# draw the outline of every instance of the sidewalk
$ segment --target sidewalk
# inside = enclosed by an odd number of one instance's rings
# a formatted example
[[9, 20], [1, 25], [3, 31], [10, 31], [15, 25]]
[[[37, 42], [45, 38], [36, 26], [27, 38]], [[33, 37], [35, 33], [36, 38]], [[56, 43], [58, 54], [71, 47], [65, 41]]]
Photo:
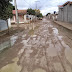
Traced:
[[57, 21], [53, 21], [56, 23], [70, 30], [72, 30], [72, 24], [65, 22]]

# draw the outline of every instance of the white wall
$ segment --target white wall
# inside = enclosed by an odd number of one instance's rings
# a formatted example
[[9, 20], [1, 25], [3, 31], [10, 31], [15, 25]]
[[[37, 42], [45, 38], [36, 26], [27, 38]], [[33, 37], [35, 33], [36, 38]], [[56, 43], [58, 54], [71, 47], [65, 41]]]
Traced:
[[10, 29], [11, 27], [11, 21], [9, 17], [8, 21], [8, 25]]

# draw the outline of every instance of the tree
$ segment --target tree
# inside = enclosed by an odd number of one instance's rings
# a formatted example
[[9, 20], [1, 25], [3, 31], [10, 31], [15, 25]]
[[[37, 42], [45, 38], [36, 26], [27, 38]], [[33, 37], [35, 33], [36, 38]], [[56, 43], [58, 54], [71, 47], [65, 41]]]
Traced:
[[30, 8], [31, 9], [27, 9], [27, 13], [30, 15], [35, 15], [35, 10], [34, 10]]
[[40, 10], [39, 9], [35, 9], [36, 16], [38, 16], [40, 14]]
[[13, 16], [12, 12], [13, 8], [13, 5], [9, 2], [13, 0], [0, 0], [0, 19], [2, 19], [6, 21], [7, 23], [8, 29], [8, 33], [9, 35], [9, 31], [8, 20], [7, 19], [12, 17]]
[[13, 10], [15, 10], [15, 6], [13, 6]]
[[43, 17], [42, 13], [40, 13], [36, 16], [39, 17]]
[[13, 5], [9, 2], [12, 0], [0, 0], [0, 19], [7, 20], [7, 19], [12, 17], [13, 15], [12, 16]]

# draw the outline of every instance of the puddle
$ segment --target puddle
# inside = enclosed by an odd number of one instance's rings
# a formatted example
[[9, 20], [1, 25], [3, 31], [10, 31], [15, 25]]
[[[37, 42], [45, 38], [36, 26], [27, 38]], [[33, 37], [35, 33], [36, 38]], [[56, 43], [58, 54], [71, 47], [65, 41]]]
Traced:
[[54, 33], [57, 34], [58, 34], [58, 29], [56, 28], [52, 28]]
[[19, 58], [17, 57], [12, 60], [13, 61], [15, 62], [13, 63], [9, 64], [5, 66], [0, 69], [0, 72], [20, 72], [21, 70], [21, 66], [19, 65], [17, 65], [17, 63], [19, 60]]
[[57, 52], [56, 48], [53, 48], [55, 47], [51, 44], [49, 48], [47, 48], [47, 50], [48, 56], [54, 57], [52, 56], [57, 56]]
[[7, 40], [0, 44], [0, 51], [6, 48], [8, 48], [14, 45], [16, 41], [16, 38], [17, 40], [18, 36], [11, 36], [10, 39]]
[[43, 69], [39, 68], [37, 69], [36, 69], [32, 72], [47, 72]]
[[62, 72], [63, 72], [63, 68], [61, 64], [59, 63], [54, 63], [54, 66], [55, 70], [59, 72], [59, 71]]

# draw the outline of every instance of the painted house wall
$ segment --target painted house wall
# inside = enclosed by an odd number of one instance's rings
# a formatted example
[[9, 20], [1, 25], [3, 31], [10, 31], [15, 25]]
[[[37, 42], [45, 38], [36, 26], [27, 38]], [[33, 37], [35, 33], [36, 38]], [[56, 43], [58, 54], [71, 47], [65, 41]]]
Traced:
[[19, 18], [19, 23], [23, 23], [24, 21], [24, 17], [25, 16], [21, 15], [17, 18]]
[[16, 19], [16, 16], [13, 16], [11, 19], [11, 23], [15, 23]]
[[[19, 23], [29, 23], [29, 20], [27, 20], [26, 15], [20, 15], [18, 16], [19, 20]], [[15, 14], [12, 19], [11, 17], [11, 23], [17, 23]]]

